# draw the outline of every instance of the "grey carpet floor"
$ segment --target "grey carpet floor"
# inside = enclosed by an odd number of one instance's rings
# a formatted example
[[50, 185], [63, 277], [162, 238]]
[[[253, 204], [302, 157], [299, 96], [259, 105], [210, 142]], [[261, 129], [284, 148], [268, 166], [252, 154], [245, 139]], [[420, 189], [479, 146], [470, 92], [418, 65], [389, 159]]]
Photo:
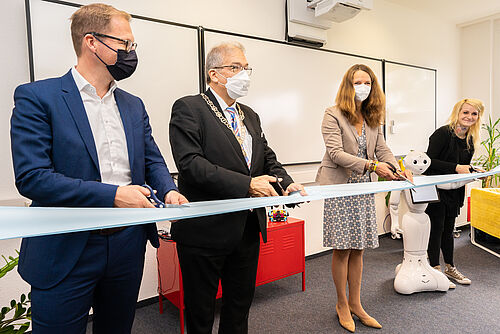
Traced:
[[[362, 301], [365, 309], [383, 325], [383, 329], [379, 330], [365, 327], [356, 319], [356, 333], [447, 333], [500, 333], [500, 259], [478, 248], [470, 243], [469, 232], [466, 228], [459, 239], [455, 239], [455, 263], [458, 269], [472, 280], [472, 284], [468, 286], [457, 285], [457, 289], [446, 292], [424, 292], [411, 295], [400, 295], [393, 290], [394, 268], [402, 260], [402, 241], [383, 236], [380, 240], [380, 247], [374, 250], [367, 250], [364, 259], [364, 272], [362, 290]], [[338, 325], [335, 309], [336, 298], [330, 271], [331, 255], [331, 252], [306, 260], [306, 291], [302, 292], [300, 274], [261, 286], [256, 288], [255, 298], [250, 312], [249, 333], [349, 333]], [[133, 328], [133, 334], [152, 333], [180, 333], [178, 310], [170, 302], [164, 301], [164, 314], [159, 314], [157, 303], [138, 308]], [[217, 333], [217, 318], [213, 333]]]

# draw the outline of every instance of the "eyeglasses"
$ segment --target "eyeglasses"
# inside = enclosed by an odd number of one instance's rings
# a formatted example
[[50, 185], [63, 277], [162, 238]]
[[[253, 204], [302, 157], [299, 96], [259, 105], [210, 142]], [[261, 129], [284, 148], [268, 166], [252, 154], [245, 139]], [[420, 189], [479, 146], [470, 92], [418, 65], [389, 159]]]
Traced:
[[222, 66], [218, 66], [213, 68], [215, 69], [228, 68], [234, 73], [238, 73], [242, 70], [245, 70], [249, 76], [252, 74], [252, 68], [247, 66], [248, 67], [244, 67], [240, 65], [224, 65]]
[[95, 32], [89, 32], [84, 34], [85, 35], [90, 34], [95, 37], [96, 37], [96, 39], [100, 41], [97, 37], [101, 37], [113, 39], [118, 41], [124, 44], [125, 46], [125, 50], [127, 53], [133, 50], [136, 50], [137, 46], [137, 43], [130, 41], [132, 40], [127, 40], [112, 36]]

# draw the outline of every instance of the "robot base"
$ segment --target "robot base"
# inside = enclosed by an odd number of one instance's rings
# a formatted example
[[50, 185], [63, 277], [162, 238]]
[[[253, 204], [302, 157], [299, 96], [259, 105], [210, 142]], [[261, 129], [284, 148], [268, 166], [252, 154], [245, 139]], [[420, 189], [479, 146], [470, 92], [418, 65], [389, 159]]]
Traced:
[[441, 272], [431, 267], [428, 262], [426, 254], [417, 256], [405, 252], [403, 263], [396, 268], [396, 277], [394, 283], [394, 287], [397, 292], [403, 294], [410, 294], [423, 291], [447, 291], [450, 284], [448, 278]]

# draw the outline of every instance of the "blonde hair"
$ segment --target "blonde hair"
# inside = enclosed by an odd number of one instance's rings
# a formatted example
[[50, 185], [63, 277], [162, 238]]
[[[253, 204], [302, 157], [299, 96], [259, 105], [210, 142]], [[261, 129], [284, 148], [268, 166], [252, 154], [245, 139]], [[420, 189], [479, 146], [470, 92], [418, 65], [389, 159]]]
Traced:
[[91, 32], [106, 33], [109, 27], [109, 24], [113, 16], [120, 16], [130, 22], [132, 16], [124, 11], [119, 10], [112, 6], [100, 3], [83, 6], [73, 13], [70, 19], [71, 21], [71, 34], [74, 48], [77, 56], [81, 55], [82, 40], [85, 34]]
[[484, 112], [485, 107], [482, 101], [478, 99], [470, 98], [465, 98], [456, 103], [453, 108], [452, 112], [448, 120], [448, 125], [453, 132], [454, 132], [458, 124], [459, 114], [464, 104], [467, 104], [473, 107], [478, 113], [478, 118], [476, 122], [467, 130], [466, 136], [466, 140], [468, 149], [470, 149], [470, 144], [472, 141], [474, 149], [478, 147], [480, 143], [480, 136], [481, 118]]
[[361, 64], [357, 64], [350, 67], [343, 77], [339, 90], [336, 97], [336, 105], [342, 112], [344, 114], [351, 124], [355, 124], [357, 120], [355, 98], [355, 92], [353, 82], [354, 74], [358, 71], [364, 71], [371, 77], [371, 90], [367, 99], [362, 102], [361, 108], [361, 112], [368, 125], [372, 128], [379, 126], [384, 121], [385, 111], [385, 96], [373, 71], [368, 66]]

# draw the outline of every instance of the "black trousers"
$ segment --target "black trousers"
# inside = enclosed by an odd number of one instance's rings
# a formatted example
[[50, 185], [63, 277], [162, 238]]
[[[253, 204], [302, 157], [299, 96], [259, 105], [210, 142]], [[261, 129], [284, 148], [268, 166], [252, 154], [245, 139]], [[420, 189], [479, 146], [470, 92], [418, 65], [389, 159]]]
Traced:
[[436, 266], [440, 264], [439, 260], [440, 250], [442, 251], [443, 257], [445, 263], [454, 266], [453, 260], [454, 242], [453, 231], [456, 217], [451, 217], [446, 214], [446, 206], [439, 202], [437, 203], [430, 203], [427, 208], [426, 212], [430, 219], [431, 224], [431, 228], [428, 247], [428, 253], [429, 261], [431, 266]]
[[218, 250], [203, 250], [199, 248], [177, 244], [178, 255], [182, 273], [187, 331], [190, 334], [211, 334], [214, 320], [215, 306], [218, 283], [220, 278], [223, 292], [219, 328], [219, 334], [248, 334], [248, 319], [249, 311], [254, 295], [259, 252], [259, 230], [257, 218], [252, 212], [247, 221], [242, 239], [235, 249], [222, 252]]

